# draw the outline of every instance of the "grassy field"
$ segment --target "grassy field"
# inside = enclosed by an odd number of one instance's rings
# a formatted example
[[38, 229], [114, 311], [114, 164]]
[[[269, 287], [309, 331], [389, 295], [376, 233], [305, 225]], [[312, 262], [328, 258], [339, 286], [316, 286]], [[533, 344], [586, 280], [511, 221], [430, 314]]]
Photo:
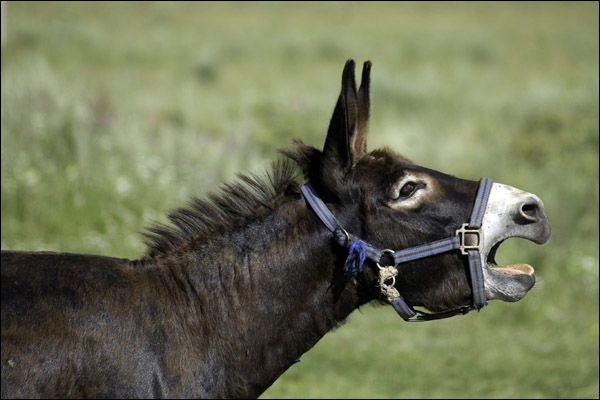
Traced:
[[369, 148], [388, 145], [421, 165], [475, 180], [483, 176], [538, 194], [543, 200], [554, 232], [546, 246], [510, 239], [498, 253], [499, 263], [530, 262], [536, 269], [538, 284], [524, 300], [516, 304], [494, 303], [479, 313], [426, 324], [404, 324], [390, 307], [365, 307], [351, 315], [346, 324], [327, 335], [262, 396], [362, 398], [395, 397], [454, 398], [599, 398], [598, 121], [598, 3], [432, 3], [144, 4], [8, 3], [1, 66], [1, 248], [8, 249], [70, 251], [136, 258], [145, 251], [140, 231], [155, 221], [166, 222], [167, 210], [184, 205], [191, 196], [202, 196], [239, 172], [260, 172], [294, 136], [320, 148], [339, 89], [341, 70], [346, 59], [372, 60], [372, 108]]

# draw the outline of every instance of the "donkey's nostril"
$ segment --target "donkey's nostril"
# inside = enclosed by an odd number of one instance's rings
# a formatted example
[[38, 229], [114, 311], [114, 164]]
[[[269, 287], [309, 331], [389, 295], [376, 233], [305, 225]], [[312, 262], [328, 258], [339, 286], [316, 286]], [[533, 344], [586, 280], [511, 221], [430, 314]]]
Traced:
[[522, 204], [520, 208], [520, 216], [524, 219], [529, 222], [536, 222], [539, 214], [539, 207], [537, 203], [535, 202], [528, 202], [523, 204]]
[[537, 204], [524, 204], [521, 209], [522, 212], [527, 215], [533, 217], [535, 217], [537, 213]]

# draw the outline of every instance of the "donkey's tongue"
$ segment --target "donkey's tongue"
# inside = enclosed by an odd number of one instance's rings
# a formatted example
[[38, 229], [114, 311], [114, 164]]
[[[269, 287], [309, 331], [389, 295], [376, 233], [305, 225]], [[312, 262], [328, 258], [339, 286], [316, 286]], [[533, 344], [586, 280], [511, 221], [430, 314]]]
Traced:
[[504, 274], [513, 275], [522, 275], [520, 274], [533, 275], [534, 273], [534, 269], [531, 265], [527, 264], [511, 264], [513, 265], [499, 266], [490, 266], [493, 270]]

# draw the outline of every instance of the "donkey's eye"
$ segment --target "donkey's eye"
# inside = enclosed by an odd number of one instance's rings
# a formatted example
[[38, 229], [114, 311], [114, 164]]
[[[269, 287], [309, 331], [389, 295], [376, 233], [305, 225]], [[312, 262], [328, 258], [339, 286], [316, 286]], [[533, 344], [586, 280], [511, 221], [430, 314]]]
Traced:
[[435, 181], [430, 177], [423, 173], [410, 173], [399, 179], [390, 189], [389, 198], [384, 203], [387, 207], [397, 210], [411, 210], [420, 207], [426, 199], [430, 199], [435, 187]]
[[399, 197], [403, 197], [405, 198], [409, 197], [418, 189], [419, 185], [415, 182], [409, 181], [403, 185], [399, 192]]

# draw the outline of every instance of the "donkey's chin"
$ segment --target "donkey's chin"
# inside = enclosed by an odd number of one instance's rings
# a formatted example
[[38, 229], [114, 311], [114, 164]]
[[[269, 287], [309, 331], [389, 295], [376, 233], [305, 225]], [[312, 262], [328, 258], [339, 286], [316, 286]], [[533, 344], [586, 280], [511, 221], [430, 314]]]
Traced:
[[500, 300], [510, 302], [515, 302], [520, 300], [533, 288], [535, 281], [534, 268], [527, 264], [515, 264], [508, 266], [488, 266], [484, 267], [485, 290], [487, 300]]

